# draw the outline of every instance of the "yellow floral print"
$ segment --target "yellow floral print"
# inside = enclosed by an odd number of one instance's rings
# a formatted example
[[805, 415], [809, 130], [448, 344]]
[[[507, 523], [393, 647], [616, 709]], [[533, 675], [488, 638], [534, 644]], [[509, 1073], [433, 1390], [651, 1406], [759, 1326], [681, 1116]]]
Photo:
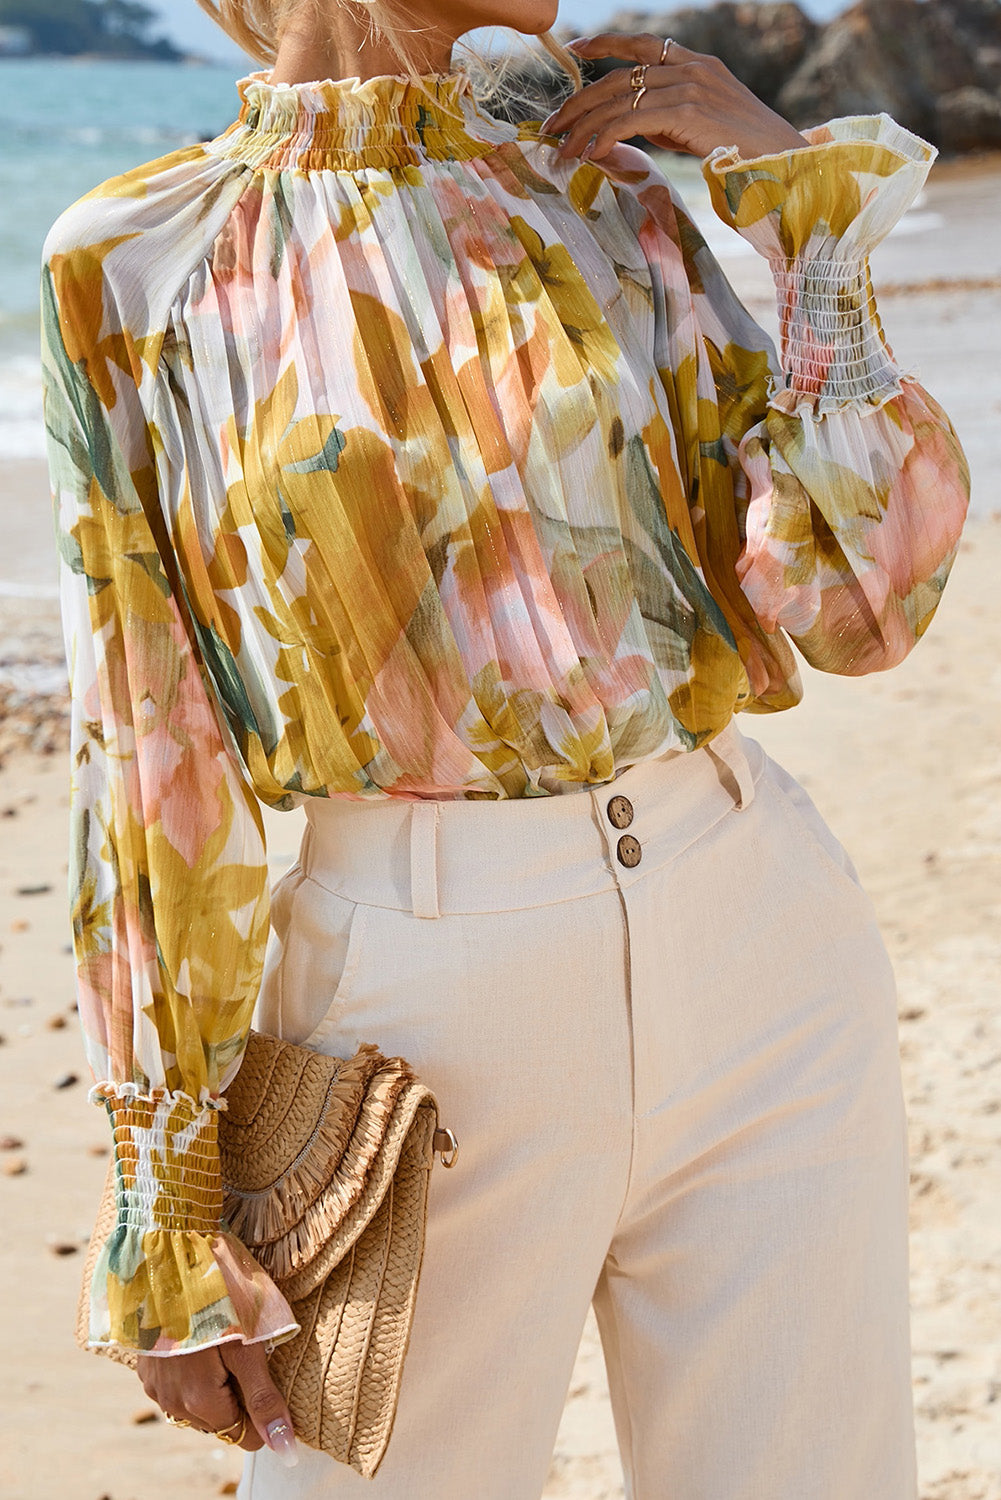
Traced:
[[622, 145], [597, 164], [560, 163], [536, 122], [513, 127], [481, 112], [465, 75], [270, 86], [259, 73], [240, 81], [240, 116], [217, 140], [178, 151], [98, 187], [59, 218], [46, 241], [42, 281], [45, 408], [74, 704], [71, 893], [83, 1033], [96, 1088], [115, 1128], [118, 1217], [91, 1286], [91, 1341], [168, 1354], [234, 1339], [285, 1339], [297, 1331], [289, 1306], [221, 1220], [216, 1120], [245, 1048], [268, 936], [269, 894], [260, 802], [291, 808], [307, 796], [501, 799], [573, 793], [647, 757], [705, 744], [737, 711], [788, 708], [800, 694], [791, 644], [826, 671], [865, 673], [898, 662], [928, 626], [952, 563], [967, 502], [966, 464], [948, 420], [927, 392], [897, 369], [877, 318], [866, 256], [918, 193], [933, 153], [886, 117], [831, 122], [799, 150], [752, 163], [720, 150], [703, 166], [719, 212], [771, 262], [784, 335], [779, 356], [737, 300], [673, 189], [644, 154]]

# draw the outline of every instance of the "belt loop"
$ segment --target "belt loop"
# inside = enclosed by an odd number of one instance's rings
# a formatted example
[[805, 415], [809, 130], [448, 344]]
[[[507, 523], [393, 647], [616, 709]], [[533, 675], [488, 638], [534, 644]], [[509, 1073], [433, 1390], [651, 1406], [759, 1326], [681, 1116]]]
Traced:
[[736, 809], [743, 810], [749, 806], [755, 795], [755, 786], [753, 774], [742, 744], [742, 736], [732, 721], [713, 740], [707, 743], [706, 748], [713, 757], [727, 768], [734, 781], [736, 793], [734, 799]]
[[439, 815], [439, 805], [436, 799], [414, 801], [411, 806], [410, 855], [412, 911], [415, 916], [423, 918], [440, 918], [437, 870], [437, 834]]

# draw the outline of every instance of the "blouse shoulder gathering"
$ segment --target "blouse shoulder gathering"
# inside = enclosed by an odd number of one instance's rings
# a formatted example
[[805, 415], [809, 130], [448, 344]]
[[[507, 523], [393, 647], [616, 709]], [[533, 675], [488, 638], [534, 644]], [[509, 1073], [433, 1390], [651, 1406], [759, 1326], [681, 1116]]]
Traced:
[[42, 248], [43, 300], [50, 296], [73, 362], [86, 362], [86, 372], [106, 400], [112, 394], [100, 366], [114, 363], [139, 386], [145, 369], [153, 374], [171, 304], [186, 279], [206, 253], [236, 205], [250, 177], [196, 145], [180, 149], [98, 185], [63, 212], [50, 228]]
[[779, 352], [739, 302], [675, 190], [648, 157], [624, 145], [598, 163], [560, 163], [536, 122], [514, 127], [482, 113], [463, 75], [269, 85], [261, 73], [240, 81], [240, 116], [217, 139], [170, 154], [100, 186], [60, 216], [46, 240], [42, 271], [45, 414], [73, 700], [70, 882], [82, 1028], [95, 1088], [115, 1131], [119, 1217], [92, 1281], [90, 1341], [169, 1355], [235, 1338], [283, 1340], [298, 1329], [290, 1308], [222, 1220], [216, 1121], [245, 1049], [268, 940], [269, 896], [261, 801], [285, 808], [311, 796], [497, 799], [570, 794], [651, 755], [703, 745], [739, 710], [785, 709], [801, 696], [792, 645], [821, 669], [854, 675], [894, 665], [927, 629], [954, 558], [969, 489], [964, 457], [945, 413], [894, 361], [875, 308], [866, 256], [917, 194], [933, 152], [886, 117], [831, 122], [795, 152], [746, 163], [724, 148], [703, 164], [716, 210], [770, 261], [782, 316]]

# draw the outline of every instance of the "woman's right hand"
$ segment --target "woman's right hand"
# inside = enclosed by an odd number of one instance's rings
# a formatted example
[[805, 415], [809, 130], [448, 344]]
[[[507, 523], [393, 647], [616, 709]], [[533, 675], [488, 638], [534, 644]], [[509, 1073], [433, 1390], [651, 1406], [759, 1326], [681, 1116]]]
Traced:
[[246, 1429], [239, 1446], [251, 1452], [269, 1445], [288, 1467], [298, 1462], [292, 1419], [268, 1369], [264, 1344], [233, 1341], [184, 1354], [165, 1357], [139, 1355], [136, 1371], [148, 1396], [169, 1416], [207, 1434], [230, 1431], [234, 1436], [246, 1413]]

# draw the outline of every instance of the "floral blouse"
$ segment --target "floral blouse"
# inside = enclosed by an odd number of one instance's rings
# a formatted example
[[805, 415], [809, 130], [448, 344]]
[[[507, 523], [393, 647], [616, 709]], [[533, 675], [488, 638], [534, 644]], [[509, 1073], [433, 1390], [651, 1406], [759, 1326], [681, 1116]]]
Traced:
[[956, 436], [938, 404], [893, 362], [874, 307], [866, 256], [918, 194], [935, 152], [886, 116], [837, 120], [810, 133], [810, 145], [751, 163], [722, 147], [703, 164], [716, 210], [770, 261], [783, 319], [781, 359], [737, 299], [672, 187], [643, 152], [620, 145], [599, 163], [561, 162], [537, 123], [510, 126], [480, 111], [466, 74], [271, 85], [262, 71], [239, 81], [240, 116], [218, 139], [177, 151], [100, 185], [61, 215], [46, 239], [42, 280], [45, 409], [73, 699], [71, 896], [85, 1049], [116, 1139], [118, 1218], [92, 1279], [90, 1343], [168, 1355], [232, 1339], [281, 1341], [298, 1331], [291, 1308], [222, 1220], [216, 1121], [247, 1041], [269, 928], [269, 889], [260, 802], [287, 809], [307, 797], [508, 798], [572, 793], [668, 749], [701, 747], [739, 710], [783, 710], [801, 696], [791, 642], [819, 669], [858, 675], [896, 664], [928, 627], [950, 569], [968, 500], [968, 473]]

